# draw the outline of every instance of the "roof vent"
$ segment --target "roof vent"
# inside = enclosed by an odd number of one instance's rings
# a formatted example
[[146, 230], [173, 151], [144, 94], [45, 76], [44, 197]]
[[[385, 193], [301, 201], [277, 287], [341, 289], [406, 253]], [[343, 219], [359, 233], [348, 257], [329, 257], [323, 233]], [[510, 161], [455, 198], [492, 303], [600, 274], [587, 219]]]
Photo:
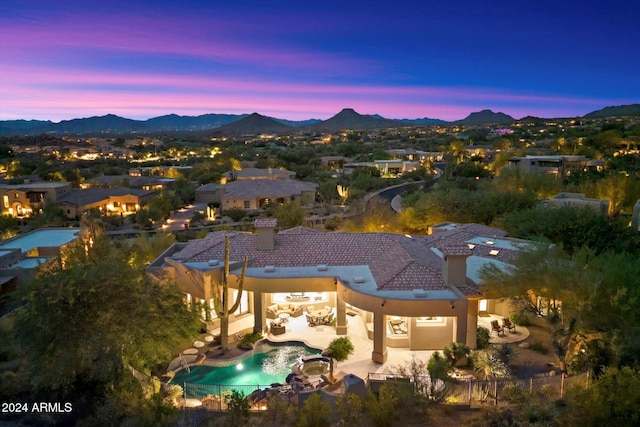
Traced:
[[416, 298], [425, 298], [427, 297], [427, 293], [426, 290], [422, 289], [413, 289], [413, 296]]
[[328, 266], [324, 264], [320, 264], [317, 266], [317, 270], [320, 271], [326, 271], [328, 270]]
[[216, 259], [212, 259], [208, 261], [208, 265], [211, 266], [215, 266], [219, 265], [219, 260]]
[[365, 282], [365, 278], [361, 276], [354, 276], [353, 278], [353, 282], [359, 284], [363, 283]]
[[270, 272], [274, 272], [275, 270], [275, 266], [271, 265], [268, 265], [264, 267], [264, 271], [268, 273]]

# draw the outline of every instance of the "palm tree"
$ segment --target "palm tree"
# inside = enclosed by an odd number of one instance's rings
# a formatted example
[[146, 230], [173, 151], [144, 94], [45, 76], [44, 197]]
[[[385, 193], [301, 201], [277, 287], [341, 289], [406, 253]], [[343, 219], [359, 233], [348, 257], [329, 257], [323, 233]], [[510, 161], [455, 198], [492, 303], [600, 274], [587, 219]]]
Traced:
[[244, 280], [248, 263], [248, 257], [245, 256], [241, 274], [237, 281], [237, 287], [238, 291], [236, 300], [230, 308], [229, 305], [229, 279], [228, 281], [230, 267], [229, 244], [229, 236], [225, 236], [225, 250], [224, 269], [220, 282], [214, 284], [213, 294], [214, 308], [216, 314], [220, 320], [220, 339], [222, 352], [226, 352], [228, 349], [229, 314], [235, 312], [240, 305], [243, 288]]
[[354, 353], [354, 347], [349, 337], [340, 337], [342, 338], [337, 338], [330, 342], [327, 348], [323, 351], [323, 355], [330, 358], [330, 365], [329, 378], [330, 382], [334, 382], [333, 372], [334, 368], [334, 359], [337, 361], [343, 361], [347, 359], [350, 355]]

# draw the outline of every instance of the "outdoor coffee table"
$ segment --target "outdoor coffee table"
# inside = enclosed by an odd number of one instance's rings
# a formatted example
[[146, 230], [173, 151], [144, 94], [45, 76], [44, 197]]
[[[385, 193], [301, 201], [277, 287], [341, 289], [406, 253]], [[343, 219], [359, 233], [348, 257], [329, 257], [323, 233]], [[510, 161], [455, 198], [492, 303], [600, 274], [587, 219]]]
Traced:
[[288, 322], [289, 318], [290, 318], [290, 314], [288, 313], [281, 313], [277, 315], [282, 322]]

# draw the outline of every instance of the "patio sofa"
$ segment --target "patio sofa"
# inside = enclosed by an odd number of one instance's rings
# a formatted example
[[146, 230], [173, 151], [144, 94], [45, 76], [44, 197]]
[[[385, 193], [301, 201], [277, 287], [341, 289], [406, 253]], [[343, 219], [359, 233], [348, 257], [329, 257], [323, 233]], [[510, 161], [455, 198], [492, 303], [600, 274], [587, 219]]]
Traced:
[[270, 305], [266, 309], [266, 317], [272, 319], [278, 318], [278, 315], [282, 313], [288, 313], [292, 317], [300, 317], [303, 313], [303, 306], [298, 305], [290, 303], [278, 303]]

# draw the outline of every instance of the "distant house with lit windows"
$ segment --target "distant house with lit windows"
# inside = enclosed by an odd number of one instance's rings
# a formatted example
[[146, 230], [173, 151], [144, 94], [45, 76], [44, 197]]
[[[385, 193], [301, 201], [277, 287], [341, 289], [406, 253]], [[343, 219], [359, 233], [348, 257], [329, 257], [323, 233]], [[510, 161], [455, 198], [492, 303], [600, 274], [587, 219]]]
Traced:
[[453, 342], [462, 342], [475, 349], [479, 313], [490, 309], [490, 305], [478, 287], [480, 267], [488, 262], [505, 267], [526, 242], [507, 238], [502, 230], [476, 224], [450, 224], [434, 228], [434, 233], [427, 236], [415, 236], [387, 233], [324, 232], [302, 227], [298, 227], [277, 232], [275, 219], [258, 219], [255, 223], [256, 233], [223, 231], [208, 234], [205, 238], [173, 245], [147, 268], [147, 273], [173, 282], [184, 292], [187, 303], [198, 307], [208, 327], [213, 328], [219, 326], [212, 303], [215, 282], [220, 280], [224, 262], [225, 238], [230, 239], [231, 279], [229, 283], [234, 283], [241, 271], [241, 260], [246, 256], [249, 260], [240, 307], [230, 318], [231, 322], [251, 316], [256, 333], [268, 330], [267, 320], [280, 310], [286, 309], [298, 314], [300, 306], [311, 316], [318, 307], [335, 317], [335, 335], [348, 335], [350, 322], [362, 322], [372, 346], [372, 360], [381, 363], [387, 361], [387, 347], [415, 350], [441, 349]]
[[68, 218], [77, 218], [81, 216], [83, 212], [93, 209], [106, 213], [115, 214], [128, 214], [137, 212], [143, 206], [156, 194], [152, 191], [122, 187], [108, 188], [102, 188], [97, 187], [72, 191], [60, 198], [56, 204], [61, 207]]
[[42, 182], [28, 182], [16, 185], [0, 185], [0, 213], [4, 215], [9, 215], [13, 217], [25, 217], [38, 212], [48, 203], [54, 203], [66, 194], [72, 191], [72, 184], [69, 182], [54, 182], [44, 181]]
[[293, 179], [295, 173], [290, 171], [274, 169], [262, 169], [250, 168], [226, 173], [225, 177], [230, 180], [223, 184], [212, 183], [203, 185], [196, 189], [196, 203], [219, 203], [222, 210], [236, 208], [247, 210], [255, 210], [263, 208], [273, 203], [281, 204], [291, 202], [305, 205], [314, 202], [318, 184]]
[[541, 174], [552, 175], [558, 177], [570, 176], [572, 172], [603, 171], [605, 164], [605, 160], [593, 160], [581, 155], [545, 155], [537, 156], [529, 155], [524, 157], [516, 157], [510, 158], [508, 168], [530, 174]]

